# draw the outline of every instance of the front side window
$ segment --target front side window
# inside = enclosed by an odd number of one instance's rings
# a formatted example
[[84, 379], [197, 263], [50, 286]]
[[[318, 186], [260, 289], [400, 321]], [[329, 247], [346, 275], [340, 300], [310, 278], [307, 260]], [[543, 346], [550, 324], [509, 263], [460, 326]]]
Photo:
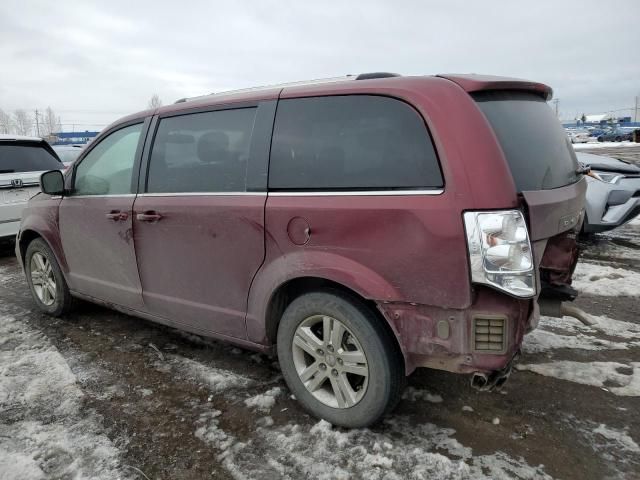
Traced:
[[143, 124], [137, 124], [123, 128], [112, 133], [103, 140], [86, 155], [78, 165], [75, 172], [75, 182], [74, 195], [115, 195], [132, 193], [131, 187], [133, 168], [137, 148]]
[[155, 137], [150, 159], [146, 191], [150, 193], [229, 192], [246, 192], [246, 175], [249, 158], [251, 139], [257, 108], [242, 108], [237, 109], [188, 114], [165, 118], [160, 121]]
[[271, 152], [269, 179], [269, 188], [277, 190], [325, 190], [426, 189], [443, 187], [443, 180], [435, 150], [423, 119], [411, 106], [399, 100], [382, 96], [352, 95], [289, 99], [278, 102]]

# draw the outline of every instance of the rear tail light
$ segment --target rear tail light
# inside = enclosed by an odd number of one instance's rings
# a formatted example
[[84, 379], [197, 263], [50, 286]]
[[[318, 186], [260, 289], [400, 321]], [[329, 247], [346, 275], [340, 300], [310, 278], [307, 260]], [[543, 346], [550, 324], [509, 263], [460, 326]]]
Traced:
[[464, 212], [464, 218], [471, 272], [471, 282], [488, 285], [518, 297], [528, 298], [534, 296], [536, 292], [533, 257], [526, 223], [522, 214], [519, 210], [507, 210], [505, 211], [479, 212]]

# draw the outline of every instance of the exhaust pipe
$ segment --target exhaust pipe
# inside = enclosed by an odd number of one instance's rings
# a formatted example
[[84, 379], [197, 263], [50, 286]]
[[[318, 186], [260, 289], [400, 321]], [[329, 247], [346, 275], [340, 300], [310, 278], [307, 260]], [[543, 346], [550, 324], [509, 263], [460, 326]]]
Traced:
[[494, 371], [489, 373], [479, 372], [474, 372], [471, 376], [471, 387], [480, 391], [485, 391], [500, 390], [508, 379], [511, 373], [513, 364], [519, 358], [519, 352], [517, 352], [509, 363], [503, 369]]
[[484, 373], [480, 372], [476, 372], [472, 374], [471, 381], [471, 386], [476, 389], [480, 391], [488, 390], [489, 389], [488, 385], [489, 381], [488, 376]]
[[557, 318], [561, 318], [564, 316], [568, 316], [576, 319], [585, 325], [592, 327], [596, 324], [589, 314], [588, 314], [578, 307], [569, 302], [563, 302], [553, 299], [540, 299], [538, 300], [540, 311], [540, 315], [543, 315]]

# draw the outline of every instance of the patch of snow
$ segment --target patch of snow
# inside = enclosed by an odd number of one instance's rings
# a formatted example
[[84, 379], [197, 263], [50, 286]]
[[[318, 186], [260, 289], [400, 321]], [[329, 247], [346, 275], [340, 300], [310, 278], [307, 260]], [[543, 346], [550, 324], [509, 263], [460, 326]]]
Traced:
[[402, 400], [408, 400], [414, 402], [420, 400], [427, 401], [433, 403], [440, 403], [444, 400], [440, 395], [432, 393], [425, 389], [417, 389], [413, 387], [407, 387], [402, 395]]
[[614, 428], [601, 423], [594, 422], [590, 420], [569, 415], [565, 421], [579, 433], [578, 440], [591, 448], [593, 452], [607, 462], [608, 468], [617, 473], [616, 478], [632, 478], [627, 475], [630, 471], [637, 471], [640, 466], [640, 446], [629, 434], [629, 428]]
[[468, 412], [472, 412], [475, 410], [470, 406], [465, 405], [465, 406], [462, 407], [462, 411]]
[[328, 422], [322, 420], [311, 426], [289, 424], [274, 428], [269, 421], [264, 427], [259, 422], [253, 438], [245, 443], [239, 442], [220, 431], [219, 414], [211, 414], [205, 421], [208, 425], [198, 427], [197, 436], [222, 451], [219, 457], [226, 469], [237, 479], [260, 478], [309, 478], [329, 480], [358, 478], [399, 480], [407, 478], [419, 480], [520, 478], [525, 479], [550, 479], [543, 466], [531, 467], [521, 458], [515, 459], [500, 451], [490, 455], [473, 456], [471, 449], [462, 445], [452, 436], [456, 431], [431, 424], [417, 424], [408, 417], [398, 417], [387, 420], [381, 432], [362, 429], [344, 430], [332, 427]]
[[[526, 370], [546, 376], [574, 382], [581, 384], [604, 388], [614, 394], [621, 396], [640, 396], [640, 362], [633, 362], [629, 365], [615, 362], [580, 362], [563, 360], [539, 364], [519, 364], [515, 366], [519, 370]], [[610, 383], [614, 383], [618, 386], [606, 386]]]
[[498, 417], [494, 417], [496, 418], [493, 418], [492, 423], [494, 425], [499, 425], [500, 423], [500, 419]]
[[234, 389], [243, 389], [252, 386], [255, 382], [249, 378], [235, 373], [228, 370], [216, 368], [178, 355], [171, 355], [168, 359], [169, 364], [181, 374], [190, 379], [203, 384], [214, 393], [219, 393]]
[[[537, 353], [562, 348], [569, 348], [587, 350], [623, 350], [640, 345], [640, 324], [615, 320], [604, 316], [591, 316], [590, 317], [594, 323], [593, 327], [587, 326], [576, 320], [568, 317], [554, 318], [542, 316], [538, 328], [525, 335], [522, 350], [526, 353]], [[596, 335], [601, 332], [607, 335], [621, 338], [615, 341], [600, 338]], [[557, 333], [558, 329], [564, 333]]]
[[579, 143], [573, 144], [574, 150], [590, 149], [594, 148], [598, 148], [625, 147], [638, 147], [639, 144], [630, 141], [616, 142], [599, 142], [595, 141], [597, 142]]
[[640, 273], [620, 268], [616, 268], [583, 262], [579, 262], [573, 275], [573, 279], [572, 286], [584, 294], [588, 294], [606, 296], [640, 296]]
[[142, 388], [138, 390], [138, 392], [142, 397], [146, 397], [151, 395], [153, 394], [153, 390], [146, 388]]
[[610, 428], [603, 424], [601, 424], [593, 430], [593, 433], [601, 436], [605, 439], [615, 444], [617, 448], [626, 451], [636, 453], [640, 453], [640, 448], [636, 442], [629, 436], [626, 430], [619, 430]]
[[245, 405], [251, 408], [264, 412], [269, 412], [274, 405], [276, 401], [276, 397], [282, 393], [282, 389], [279, 387], [274, 387], [262, 394], [257, 395], [249, 398], [244, 401]]
[[83, 394], [72, 371], [64, 358], [43, 334], [18, 318], [10, 315], [5, 315], [0, 318], [0, 412], [0, 477], [14, 479], [79, 478], [113, 479], [126, 477], [121, 470], [120, 452], [104, 433], [99, 419], [93, 414], [82, 409]]

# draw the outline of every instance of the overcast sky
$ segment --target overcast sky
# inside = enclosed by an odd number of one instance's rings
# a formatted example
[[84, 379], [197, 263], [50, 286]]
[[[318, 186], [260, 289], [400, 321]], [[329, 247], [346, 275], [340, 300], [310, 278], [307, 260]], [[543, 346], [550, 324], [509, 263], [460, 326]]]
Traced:
[[134, 0], [93, 2], [4, 0], [0, 22], [0, 108], [6, 111], [52, 107], [61, 118], [66, 131], [74, 124], [97, 129], [124, 115], [145, 108], [152, 93], [158, 93], [165, 104], [182, 97], [260, 85], [372, 71], [391, 71], [404, 74], [465, 73], [471, 72], [522, 77], [552, 85], [563, 117], [633, 108], [635, 96], [640, 94], [640, 0], [594, 1], [413, 1], [267, 1], [243, 2]]

